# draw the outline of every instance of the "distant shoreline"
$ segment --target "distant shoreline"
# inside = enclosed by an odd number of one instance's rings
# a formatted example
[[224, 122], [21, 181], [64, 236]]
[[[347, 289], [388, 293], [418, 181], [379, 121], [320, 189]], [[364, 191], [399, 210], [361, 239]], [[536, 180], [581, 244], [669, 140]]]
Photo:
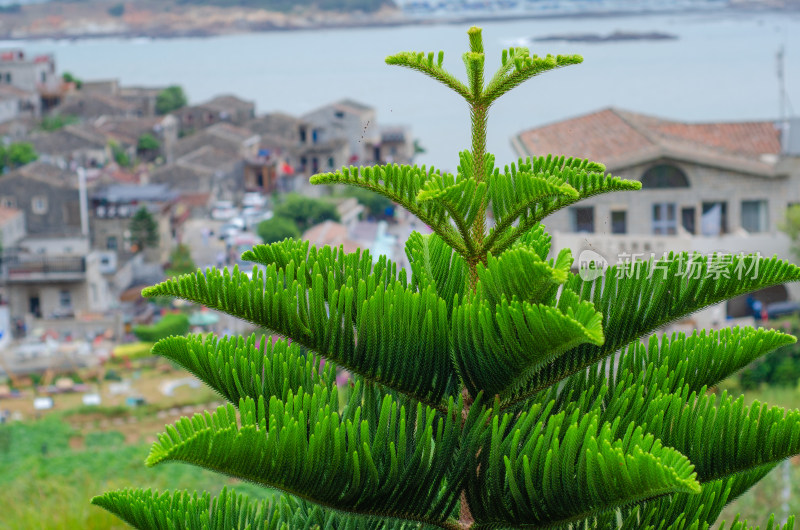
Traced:
[[164, 40], [195, 38], [205, 38], [238, 35], [249, 35], [261, 33], [328, 30], [365, 29], [388, 27], [457, 25], [527, 20], [648, 17], [646, 16], [695, 15], [701, 14], [734, 15], [784, 13], [800, 14], [800, 4], [796, 7], [782, 7], [767, 6], [756, 8], [752, 6], [705, 9], [684, 9], [649, 11], [612, 11], [573, 13], [542, 13], [474, 14], [454, 17], [419, 19], [401, 15], [390, 18], [380, 18], [376, 17], [364, 18], [353, 16], [349, 20], [330, 23], [320, 22], [299, 22], [280, 25], [265, 23], [256, 23], [233, 30], [229, 28], [214, 29], [206, 27], [200, 27], [187, 30], [158, 29], [141, 31], [133, 30], [101, 32], [89, 32], [78, 34], [63, 32], [55, 32], [21, 36], [0, 35], [0, 41], [15, 42], [50, 40], [75, 41], [101, 39], [123, 39], [130, 40], [141, 39]]

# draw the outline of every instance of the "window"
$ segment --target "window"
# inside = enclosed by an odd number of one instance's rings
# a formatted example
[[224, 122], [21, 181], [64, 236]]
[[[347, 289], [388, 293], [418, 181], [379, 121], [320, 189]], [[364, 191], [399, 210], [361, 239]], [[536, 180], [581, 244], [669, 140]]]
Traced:
[[7, 73], [6, 72], [5, 77], [6, 82], [10, 84], [12, 81], [12, 77], [11, 73]]
[[46, 74], [45, 72], [41, 72], [40, 75], [40, 81], [43, 85], [45, 83], [46, 79]]
[[328, 160], [328, 167], [331, 169], [333, 169], [335, 165], [335, 162], [334, 157], [329, 157]]
[[648, 169], [642, 177], [642, 187], [646, 189], [649, 188], [684, 188], [689, 187], [689, 182], [684, 172], [675, 166], [665, 164], [661, 164]]
[[705, 236], [717, 236], [728, 232], [727, 225], [727, 202], [715, 201], [713, 202], [702, 202], [701, 230], [701, 234]]
[[106, 248], [109, 250], [117, 250], [118, 246], [117, 236], [109, 236], [107, 239], [106, 244]]
[[7, 208], [16, 208], [17, 203], [16, 202], [16, 198], [12, 196], [7, 196], [3, 197], [0, 197], [0, 205], [1, 205]]
[[681, 209], [681, 222], [682, 226], [688, 233], [692, 234], [696, 234], [696, 211], [694, 207], [685, 207]]
[[48, 207], [48, 202], [46, 196], [33, 196], [31, 203], [32, 212], [35, 214], [42, 215], [47, 213]]
[[611, 211], [611, 230], [612, 234], [623, 234], [627, 233], [627, 212], [623, 210], [621, 211]]
[[673, 203], [654, 203], [652, 213], [652, 226], [653, 234], [662, 235], [673, 235], [677, 234], [677, 228], [676, 205]]
[[318, 142], [319, 138], [319, 133], [318, 129], [313, 129], [312, 132], [312, 143], [316, 144]]
[[594, 233], [594, 207], [574, 207], [570, 209], [572, 220], [572, 226], [573, 232], [583, 232]]
[[741, 205], [741, 227], [751, 233], [765, 232], [768, 231], [768, 209], [766, 200], [744, 200]]
[[335, 111], [335, 117], [339, 119], [343, 119], [344, 117], [344, 112], [342, 111]]
[[59, 293], [59, 302], [61, 308], [70, 308], [72, 304], [71, 303], [71, 292], [68, 290], [61, 290]]

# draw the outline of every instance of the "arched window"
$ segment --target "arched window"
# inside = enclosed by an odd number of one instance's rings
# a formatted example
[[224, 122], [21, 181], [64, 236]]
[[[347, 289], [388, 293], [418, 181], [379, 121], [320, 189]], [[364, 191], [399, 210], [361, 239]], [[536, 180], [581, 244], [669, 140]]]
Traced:
[[689, 182], [684, 172], [675, 166], [665, 164], [661, 164], [652, 167], [646, 171], [641, 180], [643, 188], [647, 189], [658, 188], [685, 188], [689, 187]]

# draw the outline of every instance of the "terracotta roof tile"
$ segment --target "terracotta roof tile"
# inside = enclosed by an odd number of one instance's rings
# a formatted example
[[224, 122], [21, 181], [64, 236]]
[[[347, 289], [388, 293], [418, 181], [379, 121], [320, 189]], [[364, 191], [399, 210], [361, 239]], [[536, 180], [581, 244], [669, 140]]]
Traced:
[[676, 153], [711, 162], [733, 161], [737, 160], [763, 165], [762, 154], [778, 155], [781, 149], [779, 132], [772, 122], [708, 123], [695, 124], [672, 121], [623, 110], [611, 108], [521, 132], [515, 140], [518, 147], [522, 147], [527, 155], [542, 155], [551, 154], [587, 158], [605, 163], [610, 169], [634, 162]]

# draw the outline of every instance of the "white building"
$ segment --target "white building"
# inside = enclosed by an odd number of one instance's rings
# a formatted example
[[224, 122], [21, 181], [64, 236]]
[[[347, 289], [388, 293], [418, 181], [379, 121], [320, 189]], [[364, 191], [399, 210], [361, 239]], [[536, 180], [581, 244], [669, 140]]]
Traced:
[[[609, 174], [643, 182], [641, 191], [601, 194], [559, 211], [546, 218], [543, 223], [553, 235], [554, 246], [571, 248], [576, 258], [583, 250], [592, 250], [601, 254], [612, 264], [620, 261], [619, 256], [661, 254], [669, 250], [730, 253], [751, 252], [795, 261], [791, 254], [789, 238], [778, 229], [788, 206], [800, 203], [800, 153], [792, 152], [779, 126], [771, 121], [731, 123], [682, 123], [612, 108], [521, 132], [511, 140], [515, 150], [522, 157], [552, 154], [585, 158], [605, 164]], [[778, 288], [761, 295], [767, 303], [787, 298], [786, 289]], [[743, 300], [728, 305], [729, 315], [742, 313]], [[789, 285], [792, 298], [800, 300], [800, 287]]]

